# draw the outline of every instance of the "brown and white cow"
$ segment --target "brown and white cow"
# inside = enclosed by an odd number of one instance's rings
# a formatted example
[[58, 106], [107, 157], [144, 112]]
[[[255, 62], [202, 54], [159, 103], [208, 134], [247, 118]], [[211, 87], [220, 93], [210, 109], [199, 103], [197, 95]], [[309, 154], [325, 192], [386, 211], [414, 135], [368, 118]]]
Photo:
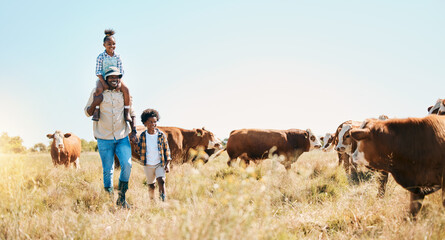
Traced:
[[[350, 121], [346, 121], [339, 125], [335, 134], [334, 133], [333, 141], [336, 145], [335, 149], [339, 154], [339, 166], [343, 162], [346, 171], [348, 174], [350, 169], [352, 173], [355, 172], [356, 168], [355, 164], [351, 160], [352, 155], [356, 149], [357, 143], [354, 139], [351, 138], [350, 133], [351, 129], [359, 128], [362, 122], [349, 120]], [[384, 115], [380, 115], [378, 119], [380, 120], [384, 120], [388, 119], [388, 116]]]
[[310, 129], [304, 130], [295, 129], [283, 130], [257, 129], [240, 129], [231, 132], [226, 146], [229, 157], [228, 166], [239, 157], [248, 165], [251, 160], [258, 160], [267, 158], [271, 149], [273, 149], [273, 154], [282, 155], [285, 157], [284, 163], [282, 163], [286, 169], [290, 169], [292, 163], [295, 162], [302, 153], [307, 152], [313, 149], [322, 147], [318, 139], [312, 132]]
[[322, 151], [326, 152], [331, 150], [333, 149], [335, 144], [333, 144], [334, 140], [334, 138], [335, 134], [327, 133], [326, 133], [324, 137], [320, 137], [320, 140], [323, 141], [322, 148], [321, 146]]
[[351, 157], [350, 157], [355, 150], [356, 146], [356, 141], [350, 137], [350, 130], [354, 128], [358, 128], [360, 126], [361, 122], [349, 120], [340, 124], [335, 132], [333, 141], [335, 144], [335, 150], [337, 151], [339, 160], [339, 165], [343, 165], [344, 168], [347, 174], [351, 174], [356, 172], [356, 166], [353, 165], [351, 161]]
[[79, 138], [74, 134], [70, 133], [63, 134], [61, 131], [57, 130], [54, 134], [47, 134], [48, 139], [53, 139], [51, 146], [51, 155], [54, 166], [61, 165], [65, 165], [67, 168], [71, 162], [77, 169], [80, 167], [79, 163], [79, 159], [81, 151], [81, 142]]
[[[222, 148], [221, 142], [215, 137], [213, 133], [209, 131], [204, 128], [200, 128], [189, 130], [177, 127], [166, 127], [158, 126], [157, 128], [166, 134], [168, 143], [171, 151], [172, 163], [176, 164], [180, 164], [189, 161], [189, 154], [191, 149], [195, 150], [204, 150], [204, 154], [198, 151], [199, 154], [198, 157], [201, 157], [204, 162], [208, 161], [208, 156], [203, 156], [206, 151], [210, 152], [214, 149], [218, 150]], [[139, 136], [146, 129], [145, 126], [136, 126], [137, 136]], [[136, 145], [132, 144], [132, 154], [133, 158], [140, 159], [139, 154], [134, 150]]]
[[396, 182], [406, 189], [411, 192], [410, 208], [410, 212], [415, 216], [421, 208], [423, 200], [425, 196], [442, 188], [442, 199], [444, 207], [445, 205], [445, 195], [444, 191], [445, 183], [445, 116], [430, 115], [423, 118], [391, 119], [385, 121], [377, 120], [369, 120], [364, 122], [361, 128], [352, 130], [350, 135], [358, 141], [357, 151], [353, 155], [353, 161], [367, 166], [387, 172], [392, 174]]

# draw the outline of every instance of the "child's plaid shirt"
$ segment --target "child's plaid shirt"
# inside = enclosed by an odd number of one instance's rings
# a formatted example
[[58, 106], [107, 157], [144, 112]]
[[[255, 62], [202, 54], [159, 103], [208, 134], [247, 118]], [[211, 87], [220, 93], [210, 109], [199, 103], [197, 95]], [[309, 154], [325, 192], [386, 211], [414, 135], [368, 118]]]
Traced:
[[[166, 135], [161, 131], [157, 129], [155, 129], [158, 135], [158, 149], [160, 156], [161, 162], [163, 167], [165, 167], [166, 162], [171, 159], [171, 155]], [[146, 138], [147, 130], [145, 130], [140, 136], [138, 144], [139, 148], [140, 160], [145, 164], [143, 165], [147, 165], [147, 161], [146, 154], [147, 153]]]

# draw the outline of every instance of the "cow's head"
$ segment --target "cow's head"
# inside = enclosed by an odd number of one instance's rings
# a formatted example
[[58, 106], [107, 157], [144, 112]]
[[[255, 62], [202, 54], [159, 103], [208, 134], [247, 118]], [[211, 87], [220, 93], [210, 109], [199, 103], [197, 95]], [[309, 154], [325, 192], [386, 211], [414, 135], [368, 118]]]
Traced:
[[49, 139], [53, 139], [53, 142], [54, 146], [58, 148], [58, 150], [60, 150], [64, 148], [63, 138], [67, 138], [71, 136], [71, 133], [68, 133], [64, 134], [60, 131], [58, 130], [53, 134], [47, 134], [47, 136]]
[[354, 163], [362, 165], [369, 166], [374, 165], [370, 163], [374, 163], [380, 159], [375, 143], [373, 139], [373, 134], [372, 130], [373, 126], [373, 120], [365, 120], [360, 127], [361, 128], [350, 130], [351, 137], [357, 141], [357, 147], [355, 151], [352, 156], [352, 159]]
[[437, 114], [439, 110], [441, 103], [442, 101], [443, 103], [443, 99], [438, 99], [435, 104], [435, 105], [428, 107], [428, 114]]
[[440, 115], [445, 115], [445, 99], [444, 99], [440, 102], [440, 106], [437, 114]]
[[194, 129], [195, 131], [195, 136], [200, 139], [200, 145], [208, 147], [205, 149], [220, 149], [222, 148], [222, 144], [220, 140], [216, 138], [215, 138], [213, 133], [207, 130], [203, 127], [202, 129]]
[[338, 142], [335, 150], [341, 153], [348, 152], [352, 151], [352, 145], [354, 140], [351, 138], [350, 133], [351, 129], [353, 128], [352, 124], [343, 124], [338, 134]]
[[381, 115], [377, 118], [380, 120], [386, 120], [390, 118], [386, 115]]
[[311, 130], [312, 129], [307, 129], [305, 134], [306, 136], [309, 140], [310, 144], [310, 148], [309, 150], [315, 149], [319, 149], [321, 146], [321, 144], [319, 140], [313, 133]]
[[321, 147], [321, 149], [325, 152], [326, 152], [332, 149], [333, 148], [333, 144], [332, 144], [334, 137], [334, 135], [330, 133], [326, 133], [327, 134], [319, 139], [323, 141], [322, 149]]

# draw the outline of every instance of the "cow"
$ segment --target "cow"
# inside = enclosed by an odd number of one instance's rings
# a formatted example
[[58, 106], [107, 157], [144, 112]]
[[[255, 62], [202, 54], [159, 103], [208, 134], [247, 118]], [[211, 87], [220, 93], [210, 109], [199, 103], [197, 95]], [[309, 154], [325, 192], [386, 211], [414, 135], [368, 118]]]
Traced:
[[310, 129], [304, 130], [295, 129], [283, 130], [259, 129], [241, 129], [239, 130], [235, 130], [230, 133], [226, 147], [229, 158], [228, 165], [231, 166], [231, 163], [239, 157], [248, 165], [251, 160], [258, 160], [267, 158], [269, 154], [283, 155], [285, 159], [283, 164], [287, 170], [290, 169], [292, 163], [295, 162], [302, 153], [321, 147], [321, 145], [318, 139], [312, 132]]
[[[357, 176], [357, 164], [352, 161], [352, 154], [356, 151], [357, 145], [357, 141], [351, 137], [350, 133], [353, 129], [360, 128], [361, 122], [349, 120], [341, 124], [338, 128], [336, 134], [337, 138], [333, 141], [338, 141], [336, 148], [335, 148], [338, 153], [339, 161], [339, 166], [343, 162], [344, 168], [347, 174], [351, 174], [351, 176]], [[378, 194], [376, 195], [380, 198], [383, 198], [385, 194], [387, 181], [388, 181], [388, 173], [381, 171], [377, 171], [379, 174], [377, 179], [379, 183]], [[378, 119], [383, 121], [389, 118], [385, 115], [380, 115]], [[370, 169], [374, 171], [376, 169]]]
[[343, 164], [343, 166], [347, 174], [356, 174], [356, 167], [351, 162], [350, 157], [355, 149], [357, 143], [351, 138], [349, 133], [352, 128], [356, 128], [360, 126], [361, 122], [349, 120], [340, 124], [335, 132], [333, 141], [335, 144], [335, 150], [337, 151], [339, 160], [339, 165]]
[[445, 99], [438, 99], [434, 105], [430, 106], [426, 109], [428, 110], [428, 115], [434, 114], [438, 114], [440, 107], [441, 104]]
[[[169, 127], [157, 126], [158, 129], [166, 134], [171, 154], [173, 164], [181, 164], [190, 160], [194, 160], [197, 157], [206, 162], [209, 156], [206, 154], [213, 152], [214, 149], [222, 149], [222, 143], [215, 137], [213, 133], [204, 128], [200, 128], [189, 130], [177, 127]], [[132, 143], [132, 155], [133, 159], [139, 162], [140, 156], [135, 150], [137, 145]], [[145, 126], [136, 126], [137, 136], [139, 136], [146, 130]], [[117, 164], [116, 157], [115, 158], [115, 166]], [[188, 156], [192, 153], [191, 157]]]
[[351, 130], [351, 136], [358, 142], [357, 149], [353, 155], [353, 161], [360, 164], [391, 173], [397, 183], [410, 192], [410, 213], [415, 217], [421, 208], [423, 200], [425, 196], [442, 188], [442, 202], [445, 207], [445, 195], [444, 191], [445, 183], [445, 116], [429, 115], [423, 118], [390, 119], [385, 121], [377, 120], [366, 120], [360, 128]]
[[[339, 166], [343, 162], [345, 170], [348, 174], [351, 169], [351, 173], [355, 173], [356, 169], [356, 165], [351, 161], [351, 157], [354, 152], [356, 148], [356, 141], [350, 137], [350, 132], [352, 129], [360, 127], [362, 122], [349, 120], [350, 121], [346, 121], [339, 125], [336, 132], [333, 137], [334, 138], [332, 142], [336, 144], [335, 150], [338, 152], [339, 162]], [[388, 116], [384, 115], [380, 115], [377, 119], [384, 120], [388, 119]]]
[[334, 138], [334, 134], [328, 133], [326, 133], [324, 137], [320, 137], [320, 140], [323, 141], [323, 144], [321, 148], [323, 152], [326, 152], [332, 150], [335, 144], [333, 144]]
[[48, 139], [53, 139], [51, 146], [51, 155], [54, 166], [60, 165], [64, 165], [68, 168], [70, 163], [73, 163], [77, 170], [80, 166], [79, 161], [81, 150], [81, 143], [80, 139], [75, 134], [69, 133], [64, 134], [58, 130], [53, 134], [47, 134]]

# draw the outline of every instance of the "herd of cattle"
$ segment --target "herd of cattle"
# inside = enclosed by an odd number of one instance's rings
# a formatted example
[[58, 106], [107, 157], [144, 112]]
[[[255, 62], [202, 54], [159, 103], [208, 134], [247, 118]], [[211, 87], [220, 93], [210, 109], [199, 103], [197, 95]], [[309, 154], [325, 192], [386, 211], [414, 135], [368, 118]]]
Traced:
[[[353, 174], [357, 168], [357, 164], [364, 165], [373, 171], [378, 171], [380, 177], [379, 196], [383, 197], [389, 172], [394, 177], [395, 181], [410, 192], [410, 213], [415, 216], [420, 209], [425, 196], [442, 188], [442, 202], [445, 207], [445, 115], [445, 99], [439, 99], [436, 104], [428, 108], [428, 116], [421, 118], [391, 119], [384, 115], [376, 119], [371, 118], [361, 122], [348, 120], [340, 124], [334, 133], [318, 138], [310, 129], [304, 130], [295, 129], [283, 130], [257, 129], [243, 129], [231, 131], [225, 149], [219, 140], [209, 131], [203, 128], [190, 130], [174, 127], [157, 127], [167, 135], [174, 165], [180, 164], [188, 160], [188, 154], [193, 150], [202, 148], [205, 152], [204, 162], [208, 160], [210, 155], [216, 156], [226, 150], [229, 157], [228, 166], [238, 159], [248, 164], [252, 161], [256, 162], [274, 155], [284, 156], [282, 163], [286, 169], [290, 169], [292, 163], [296, 161], [301, 154], [316, 149], [327, 151], [336, 150], [340, 164], [342, 164], [347, 174]], [[57, 131], [53, 134], [48, 134], [47, 138], [54, 139], [51, 146], [51, 154], [54, 165], [63, 164], [68, 167], [71, 162], [78, 168], [81, 149], [80, 139], [73, 134]], [[145, 130], [145, 126], [137, 126], [138, 136]], [[132, 151], [134, 161], [140, 158], [136, 152]]]

